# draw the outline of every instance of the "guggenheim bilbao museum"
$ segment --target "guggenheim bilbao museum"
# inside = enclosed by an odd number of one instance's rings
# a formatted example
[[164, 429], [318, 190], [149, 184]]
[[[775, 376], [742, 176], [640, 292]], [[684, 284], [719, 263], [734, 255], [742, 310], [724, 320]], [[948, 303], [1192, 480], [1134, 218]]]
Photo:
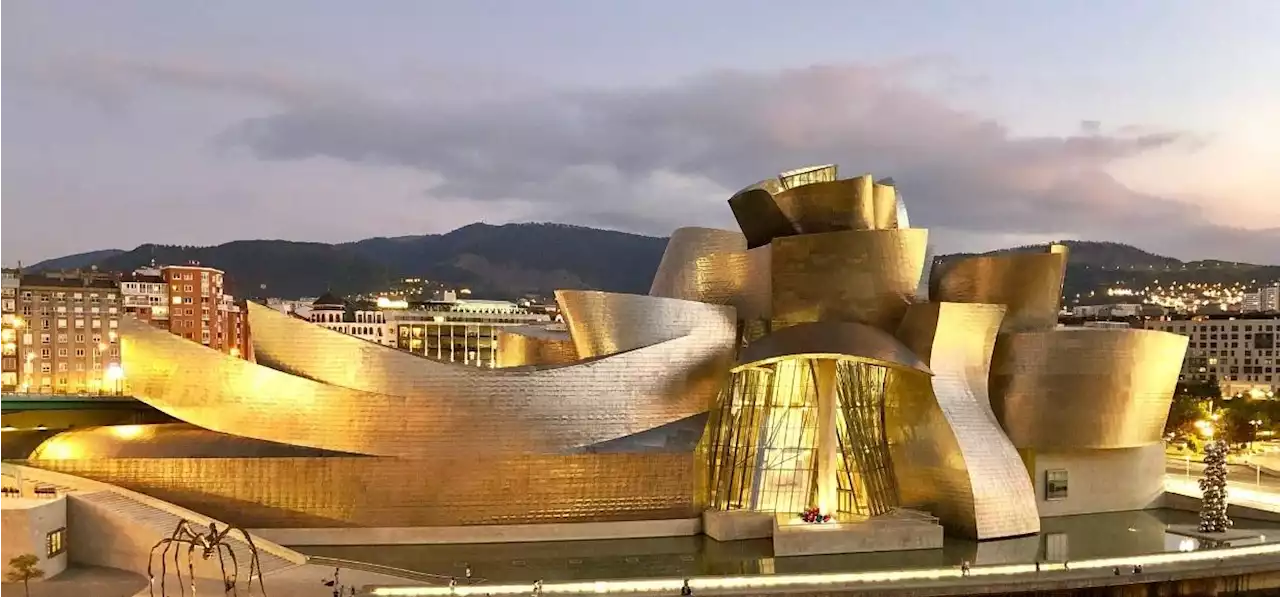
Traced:
[[[835, 165], [795, 170], [745, 188], [727, 201], [742, 232], [684, 227], [673, 234], [647, 296], [571, 289], [556, 292], [564, 326], [506, 328], [500, 337], [499, 368], [485, 369], [438, 362], [316, 326], [249, 303], [256, 363], [235, 358], [138, 322], [122, 322], [122, 348], [132, 395], [183, 423], [74, 429], [45, 440], [28, 458], [36, 466], [117, 484], [247, 528], [348, 530], [681, 520], [719, 540], [773, 536], [776, 554], [937, 547], [945, 534], [979, 540], [1037, 534], [1042, 517], [1146, 508], [1161, 495], [1164, 464], [1161, 436], [1187, 342], [1186, 337], [1150, 330], [1058, 327], [1057, 318], [1067, 255], [1065, 247], [964, 258], [931, 269], [927, 229], [913, 228], [891, 180], [839, 179]], [[821, 548], [794, 537], [824, 530]]]

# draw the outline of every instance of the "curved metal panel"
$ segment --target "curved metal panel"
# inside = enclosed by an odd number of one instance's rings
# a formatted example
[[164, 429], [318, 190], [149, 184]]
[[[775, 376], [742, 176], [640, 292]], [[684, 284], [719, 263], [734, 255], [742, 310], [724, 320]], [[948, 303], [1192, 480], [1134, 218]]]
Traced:
[[766, 245], [748, 250], [745, 254], [744, 283], [735, 304], [738, 318], [745, 321], [761, 320], [766, 322], [771, 318], [772, 308], [772, 245]]
[[1003, 332], [1054, 328], [1057, 322], [1067, 257], [1065, 250], [1053, 250], [1062, 245], [1052, 245], [1047, 253], [1010, 253], [964, 258], [937, 268], [930, 283], [930, 295], [933, 301], [965, 303], [1002, 304], [1009, 308], [1002, 328]]
[[[385, 421], [376, 413], [397, 411], [402, 400], [389, 396], [333, 386], [270, 369], [217, 351], [129, 317], [121, 320], [121, 344], [130, 392], [138, 399], [171, 416], [218, 432], [286, 444], [361, 454], [396, 454], [393, 438], [397, 433], [395, 420]], [[310, 324], [271, 310], [279, 317], [305, 325]], [[385, 438], [390, 441], [370, 441], [366, 438]], [[352, 337], [357, 342], [378, 346]]]
[[905, 229], [911, 227], [908, 212], [904, 201], [903, 201], [901, 193], [897, 191], [895, 180], [891, 177], [887, 177], [875, 183], [878, 185], [886, 185], [894, 188], [895, 193], [894, 216], [894, 228]]
[[809, 184], [784, 190], [773, 197], [774, 202], [800, 234], [809, 234], [853, 230], [876, 230], [874, 184], [869, 174], [854, 178]]
[[497, 367], [511, 367], [535, 365], [558, 365], [569, 364], [579, 359], [571, 337], [566, 330], [553, 330], [546, 326], [528, 325], [530, 326], [514, 326], [499, 328], [497, 336], [498, 348]]
[[784, 358], [795, 357], [818, 358], [849, 358], [887, 367], [918, 371], [927, 375], [931, 373], [927, 365], [908, 348], [893, 336], [879, 329], [859, 323], [815, 322], [783, 328], [753, 342], [741, 351], [735, 371], [770, 363]]
[[869, 324], [887, 330], [895, 329], [915, 294], [924, 265], [928, 235], [925, 229], [846, 231], [778, 238], [773, 241], [771, 263], [772, 317], [775, 328], [816, 321], [849, 321]]
[[352, 457], [348, 454], [288, 445], [219, 433], [184, 423], [101, 426], [65, 431], [44, 441], [29, 457], [34, 460], [64, 460], [138, 458], [261, 458]]
[[581, 290], [557, 290], [555, 296], [579, 356], [584, 359], [602, 357], [650, 346], [687, 336], [714, 333], [713, 329], [702, 330], [698, 328], [734, 329], [735, 316], [732, 308], [693, 301], [660, 297]]
[[[731, 365], [736, 328], [732, 307], [641, 296], [642, 301], [659, 305], [647, 317], [670, 317], [685, 329], [651, 318], [646, 325], [667, 330], [668, 340], [607, 357], [558, 366], [485, 369], [432, 361], [291, 318], [261, 305], [248, 304], [258, 357], [294, 374], [330, 384], [396, 397], [393, 405], [379, 404], [360, 408], [360, 416], [371, 419], [383, 430], [360, 439], [395, 455], [422, 455], [441, 450], [470, 450], [493, 453], [559, 452], [626, 436], [705, 412], [712, 406]], [[326, 428], [327, 433], [348, 434], [344, 424]], [[578, 310], [578, 321], [590, 320], [590, 309]], [[608, 319], [599, 321], [600, 329], [610, 328]], [[206, 427], [200, 420], [181, 418]], [[270, 420], [255, 425], [270, 428]]]
[[896, 190], [894, 186], [877, 181], [873, 186], [872, 202], [873, 206], [873, 229], [895, 229], [899, 228]]
[[905, 505], [927, 505], [947, 528], [980, 540], [1007, 537], [1039, 532], [1039, 520], [1034, 490], [1024, 464], [1013, 445], [1004, 435], [989, 404], [987, 378], [993, 346], [1005, 310], [1003, 306], [949, 303], [914, 304], [905, 315], [898, 336], [927, 361], [935, 376], [924, 384], [907, 376], [895, 376], [894, 393], [900, 402], [887, 415], [889, 428], [898, 435], [889, 442], [895, 449], [894, 460]]
[[680, 228], [672, 233], [650, 289], [649, 295], [718, 304], [734, 304], [746, 283], [746, 240], [742, 233], [708, 228]]
[[695, 500], [697, 481], [694, 454], [673, 452], [623, 453], [532, 454], [480, 459], [467, 445], [422, 457], [234, 458], [152, 458], [64, 460], [45, 460], [31, 463], [43, 468], [103, 481], [152, 496], [247, 528], [452, 526], [491, 524], [523, 524], [690, 518], [702, 513]]
[[762, 186], [764, 182], [747, 188], [732, 196], [728, 201], [730, 208], [746, 239], [748, 249], [767, 245], [774, 238], [797, 234], [796, 228], [778, 207], [771, 192]]
[[1058, 328], [1053, 330], [1003, 334], [996, 348], [991, 377], [992, 407], [1011, 440], [1020, 448], [1051, 449], [1126, 448], [1160, 442], [1189, 338], [1160, 331], [1132, 329]]

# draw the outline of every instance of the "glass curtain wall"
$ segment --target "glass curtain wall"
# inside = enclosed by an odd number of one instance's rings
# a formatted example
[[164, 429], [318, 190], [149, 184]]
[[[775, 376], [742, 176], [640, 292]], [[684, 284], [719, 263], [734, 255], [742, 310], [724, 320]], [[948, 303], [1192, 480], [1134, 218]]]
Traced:
[[[818, 403], [812, 359], [796, 358], [735, 372], [711, 420], [704, 448], [709, 468], [707, 477], [709, 506], [722, 510], [745, 510], [795, 514], [813, 505], [817, 488], [816, 463]], [[837, 482], [840, 514], [864, 517], [886, 513], [899, 505], [898, 489], [889, 458], [889, 451], [884, 422], [886, 367], [843, 360], [836, 367], [837, 430], [839, 465]]]

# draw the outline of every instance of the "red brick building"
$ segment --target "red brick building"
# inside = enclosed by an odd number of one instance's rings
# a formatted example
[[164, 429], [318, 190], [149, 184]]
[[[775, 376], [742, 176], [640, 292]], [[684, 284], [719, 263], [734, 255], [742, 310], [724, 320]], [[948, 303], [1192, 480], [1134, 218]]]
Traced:
[[253, 357], [245, 308], [225, 292], [224, 272], [192, 262], [186, 265], [166, 266], [160, 268], [160, 275], [167, 287], [169, 299], [168, 312], [168, 329], [175, 334], [231, 355], [248, 359]]

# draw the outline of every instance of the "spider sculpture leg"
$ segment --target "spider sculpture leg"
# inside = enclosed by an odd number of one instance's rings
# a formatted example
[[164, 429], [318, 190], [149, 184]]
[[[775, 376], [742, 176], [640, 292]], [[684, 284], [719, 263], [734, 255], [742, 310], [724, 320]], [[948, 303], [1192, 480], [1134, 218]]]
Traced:
[[169, 539], [161, 541], [166, 545], [160, 556], [161, 570], [161, 597], [167, 597], [167, 560], [170, 549], [174, 549], [176, 562], [177, 547], [174, 543], [181, 543], [185, 541], [184, 535], [187, 530], [185, 525], [185, 521], [179, 521]]
[[[151, 549], [148, 562], [147, 573], [149, 584], [151, 597], [154, 597], [154, 584], [153, 565], [157, 549], [164, 545], [166, 550], [161, 555], [161, 564], [163, 569], [168, 547], [174, 540], [170, 538], [162, 539]], [[162, 575], [162, 585], [164, 583]], [[162, 597], [163, 597], [163, 587], [162, 589]]]
[[239, 530], [248, 546], [250, 550], [251, 557], [249, 579], [250, 595], [252, 590], [252, 582], [255, 570], [257, 571], [259, 586], [263, 596], [265, 597], [266, 593], [263, 578], [263, 573], [260, 562], [258, 550], [249, 533], [242, 528], [238, 527], [229, 527], [228, 532], [232, 528]]
[[232, 562], [233, 568], [232, 581], [234, 594], [238, 596], [238, 574], [239, 574], [237, 557], [230, 545], [223, 545], [227, 549], [227, 553]]
[[[183, 577], [181, 576], [180, 559], [180, 549], [176, 548], [173, 551], [173, 562], [180, 592], [180, 597], [185, 595], [185, 588], [183, 585]], [[188, 540], [181, 540], [177, 542], [188, 544], [190, 546], [195, 545]]]
[[189, 575], [193, 592], [193, 597], [196, 592], [196, 577], [194, 571], [194, 567], [192, 555], [197, 545], [193, 543], [189, 547], [187, 552]]
[[233, 568], [233, 576], [229, 577], [227, 576], [224, 556], [223, 551], [225, 549], [231, 557], [234, 565], [235, 561], [234, 553], [231, 550], [230, 546], [224, 543], [218, 543], [215, 547], [218, 557], [223, 580], [224, 591], [224, 595], [230, 593], [239, 594], [235, 591], [236, 585], [236, 578], [235, 574], [238, 574], [238, 569]]

